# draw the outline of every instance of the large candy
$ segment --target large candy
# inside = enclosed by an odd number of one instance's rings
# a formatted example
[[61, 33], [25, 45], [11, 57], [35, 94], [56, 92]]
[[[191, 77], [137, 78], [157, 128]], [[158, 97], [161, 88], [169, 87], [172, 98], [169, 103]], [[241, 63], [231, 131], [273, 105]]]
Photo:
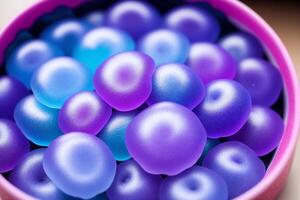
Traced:
[[103, 142], [95, 136], [86, 133], [78, 132], [72, 132], [59, 137], [50, 144], [45, 154], [43, 165], [45, 171], [48, 176], [55, 184], [55, 185], [65, 193], [72, 196], [86, 199], [91, 198], [107, 190], [113, 182], [116, 170], [116, 162], [111, 152], [104, 142]]
[[129, 153], [141, 166], [146, 171], [153, 174], [158, 174], [175, 175], [194, 165], [202, 153], [206, 140], [206, 132], [202, 124], [195, 114], [190, 110], [183, 106], [172, 102], [161, 102], [153, 105], [138, 114], [129, 125], [126, 132], [126, 142]]
[[127, 52], [116, 55], [108, 59], [103, 65], [99, 67], [95, 74], [94, 79], [94, 86], [98, 95], [112, 107], [120, 111], [128, 111], [136, 109], [144, 103], [150, 95], [152, 87], [152, 75], [155, 68], [153, 60], [145, 54], [138, 52], [132, 51], [134, 52]]

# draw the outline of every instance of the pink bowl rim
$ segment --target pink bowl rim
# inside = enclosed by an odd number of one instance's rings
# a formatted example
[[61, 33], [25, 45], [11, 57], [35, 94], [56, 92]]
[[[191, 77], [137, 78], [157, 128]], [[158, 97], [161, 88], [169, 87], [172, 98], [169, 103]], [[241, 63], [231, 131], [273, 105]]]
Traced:
[[[272, 28], [257, 14], [251, 9], [239, 1], [231, 0], [189, 0], [189, 2], [194, 2], [205, 1], [217, 9], [221, 10], [224, 13], [238, 23], [252, 28], [247, 30], [250, 31], [262, 40], [266, 48], [273, 57], [273, 62], [276, 63], [283, 76], [286, 95], [286, 110], [285, 122], [286, 128], [281, 142], [276, 152], [274, 159], [269, 167], [266, 175], [260, 183], [237, 198], [238, 200], [253, 199], [266, 192], [272, 184], [280, 175], [285, 169], [287, 163], [291, 162], [296, 145], [298, 136], [298, 132], [300, 121], [297, 114], [300, 113], [300, 97], [298, 93], [299, 89], [297, 75], [291, 59], [285, 47], [280, 39]], [[4, 50], [15, 37], [14, 33], [18, 30], [28, 28], [31, 24], [33, 22], [27, 19], [33, 20], [37, 18], [36, 11], [39, 10], [39, 13], [49, 12], [59, 5], [64, 5], [70, 7], [75, 7], [87, 0], [42, 0], [27, 9], [9, 23], [5, 28], [1, 30], [0, 37], [0, 63], [2, 63], [4, 56]], [[35, 199], [17, 188], [11, 184], [0, 174], [0, 186], [10, 193], [15, 199], [31, 200]]]

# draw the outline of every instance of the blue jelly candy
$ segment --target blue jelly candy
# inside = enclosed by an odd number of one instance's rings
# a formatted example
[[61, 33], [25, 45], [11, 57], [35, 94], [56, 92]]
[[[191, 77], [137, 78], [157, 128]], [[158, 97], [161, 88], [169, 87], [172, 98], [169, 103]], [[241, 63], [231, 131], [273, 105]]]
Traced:
[[104, 14], [102, 12], [98, 11], [95, 11], [91, 12], [85, 15], [81, 18], [84, 22], [88, 23], [90, 26], [95, 28], [98, 27], [102, 26], [104, 22]]

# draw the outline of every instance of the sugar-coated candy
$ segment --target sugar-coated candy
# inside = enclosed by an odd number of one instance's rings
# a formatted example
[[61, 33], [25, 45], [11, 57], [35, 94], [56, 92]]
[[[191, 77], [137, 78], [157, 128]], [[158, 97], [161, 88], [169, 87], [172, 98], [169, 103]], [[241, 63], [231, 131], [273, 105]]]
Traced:
[[113, 56], [103, 63], [97, 70], [94, 77], [94, 86], [98, 95], [107, 103], [112, 107], [120, 111], [128, 111], [136, 109], [144, 103], [150, 95], [152, 87], [152, 75], [154, 71], [155, 67], [153, 60], [147, 55], [136, 51], [121, 53]]
[[77, 93], [81, 91], [88, 90], [92, 90], [92, 80], [89, 80], [91, 76], [89, 70], [85, 68], [82, 64], [75, 60], [69, 57], [60, 57], [51, 60], [40, 67], [36, 72], [32, 78], [31, 85], [32, 90], [35, 97], [43, 104], [49, 107], [54, 108], [61, 108], [64, 103], [68, 98]]
[[219, 174], [225, 181], [227, 183], [229, 195], [229, 199], [236, 197], [251, 188], [260, 181], [263, 177], [265, 173], [265, 166], [263, 162], [257, 157], [255, 152], [246, 145], [239, 142], [234, 141], [230, 141], [218, 145], [209, 152], [205, 158], [203, 162], [203, 166], [211, 169]]
[[197, 115], [203, 124], [207, 132], [207, 136], [210, 138], [215, 138], [226, 137], [234, 134], [241, 129], [247, 120], [252, 106], [251, 102], [251, 98], [248, 92], [242, 85], [235, 81], [222, 79], [214, 81], [207, 85], [207, 92], [206, 96], [200, 105], [194, 110]]
[[135, 44], [132, 38], [126, 33], [120, 30], [108, 27], [104, 27], [100, 28], [93, 29], [86, 34], [74, 50], [73, 57], [79, 61], [92, 72], [94, 73], [99, 66], [106, 60], [110, 57], [114, 55], [122, 52], [134, 50]]
[[160, 17], [158, 11], [150, 5], [145, 2], [133, 1], [124, 1], [116, 4], [109, 10], [107, 16], [106, 21], [107, 19], [107, 25], [113, 27], [123, 30], [131, 35], [135, 39], [139, 38], [148, 32], [157, 28], [160, 24]]
[[8, 172], [9, 171], [13, 169], [20, 161], [24, 156], [25, 154], [29, 152], [30, 146], [29, 141], [27, 140], [19, 129], [13, 121], [5, 119], [0, 119], [0, 169], [0, 173]]
[[141, 200], [139, 199], [148, 200], [154, 200], [158, 199], [159, 189], [162, 178], [158, 175], [153, 175], [146, 172], [133, 160], [128, 160], [121, 163], [117, 166], [117, 171], [113, 183], [109, 189], [108, 188], [107, 194], [110, 200]]
[[221, 143], [221, 141], [217, 139], [207, 139], [207, 141], [205, 145], [204, 149], [201, 155], [201, 156], [197, 162], [198, 165], [202, 165], [203, 160], [211, 149], [212, 149], [216, 146]]
[[10, 182], [20, 189], [38, 199], [48, 200], [61, 199], [65, 199], [66, 195], [62, 193], [48, 177], [45, 173], [43, 169], [43, 160], [46, 149], [37, 149], [30, 152], [26, 156], [10, 174], [9, 177]]
[[17, 105], [14, 112], [14, 118], [16, 123], [27, 139], [36, 144], [42, 146], [48, 146], [50, 142], [60, 135], [62, 134], [58, 126], [58, 116], [59, 110], [47, 107], [40, 103], [35, 99], [33, 95], [30, 95], [21, 100]]
[[196, 42], [203, 41], [212, 42], [216, 41], [220, 33], [220, 26], [218, 21], [213, 15], [203, 8], [200, 8], [188, 6], [183, 6], [171, 11], [165, 18], [165, 23], [167, 27], [181, 32], [188, 37], [191, 42]]
[[196, 115], [190, 110], [182, 105], [170, 102], [163, 102], [152, 105], [138, 114], [129, 125], [126, 131], [126, 142], [129, 153], [141, 166], [146, 172], [153, 174], [175, 175], [185, 170], [195, 164], [202, 152], [206, 141], [206, 132], [202, 124]]
[[258, 58], [249, 58], [243, 60], [239, 63], [238, 72], [235, 79], [243, 85], [249, 92], [251, 96], [253, 104], [258, 105], [266, 106], [270, 106], [277, 101], [283, 86], [282, 79], [280, 73], [277, 68], [276, 68], [270, 63], [262, 59]]
[[24, 43], [14, 50], [7, 59], [6, 65], [6, 69], [8, 74], [21, 82], [29, 88], [31, 79], [34, 72], [43, 64], [51, 59], [55, 57], [62, 56], [63, 52], [59, 48], [55, 46], [50, 43], [40, 40], [31, 40]]
[[202, 42], [203, 43], [197, 43], [193, 44], [190, 50], [188, 60], [188, 64], [203, 82], [206, 84], [214, 80], [221, 79], [233, 79], [237, 72], [237, 63], [233, 56], [226, 51], [221, 47], [215, 44]]
[[152, 57], [156, 65], [160, 65], [170, 63], [184, 63], [187, 58], [190, 46], [189, 41], [182, 33], [166, 29], [160, 29], [149, 33], [142, 38], [139, 42], [138, 46], [139, 50]]
[[30, 93], [28, 89], [21, 83], [15, 79], [11, 77], [7, 76], [3, 76], [1, 77], [0, 78], [0, 118], [10, 119], [12, 120], [13, 119], [13, 115], [14, 109], [17, 104], [22, 98], [26, 96]]
[[169, 101], [181, 104], [191, 109], [195, 108], [203, 99], [205, 95], [205, 89], [203, 83], [189, 67], [183, 64], [168, 64], [157, 67], [153, 75], [152, 87], [152, 91], [150, 96], [146, 102], [151, 105], [155, 103], [165, 101]]
[[227, 51], [238, 61], [240, 61], [246, 58], [253, 57], [262, 57], [263, 53], [263, 48], [259, 41], [252, 35], [248, 33], [244, 32], [236, 32], [238, 33], [233, 33], [228, 35], [221, 39], [219, 43], [219, 45], [225, 49]]
[[62, 49], [65, 53], [65, 54], [69, 56], [72, 55], [74, 48], [78, 42], [82, 39], [86, 32], [90, 30], [90, 26], [86, 22], [74, 19], [66, 19], [64, 20], [60, 20], [49, 26], [41, 33], [41, 38], [54, 44]]
[[81, 19], [82, 20], [86, 23], [88, 23], [91, 27], [96, 28], [102, 26], [104, 23], [104, 16], [103, 12], [99, 11], [95, 11], [91, 12], [83, 16]]
[[70, 132], [72, 133], [65, 134], [59, 137], [51, 143], [45, 153], [43, 164], [44, 169], [49, 178], [53, 181], [56, 186], [65, 193], [71, 196], [86, 199], [91, 198], [107, 190], [113, 182], [116, 170], [116, 161], [115, 161], [112, 153], [104, 142], [99, 139], [96, 136], [81, 132]]
[[171, 176], [166, 178], [162, 183], [160, 188], [159, 199], [162, 200], [181, 200], [185, 199], [192, 200], [228, 200], [228, 191], [227, 186], [223, 178], [217, 174], [217, 173], [210, 169], [198, 166], [193, 166], [192, 168], [188, 169], [180, 174], [176, 176]]
[[258, 156], [262, 156], [267, 154], [274, 150], [278, 145], [282, 136], [284, 128], [284, 123], [282, 118], [276, 112], [271, 109], [259, 106], [254, 106], [251, 111], [249, 118], [247, 122], [241, 130], [232, 136], [231, 135], [230, 140], [236, 140], [241, 142], [245, 144], [255, 151]]
[[112, 108], [107, 104], [97, 95], [94, 92], [84, 91], [76, 94], [69, 98], [64, 104], [59, 113], [59, 121], [58, 121], [60, 129], [65, 133], [71, 132], [78, 131], [84, 132], [96, 135], [104, 126], [108, 121], [110, 117], [112, 112]]

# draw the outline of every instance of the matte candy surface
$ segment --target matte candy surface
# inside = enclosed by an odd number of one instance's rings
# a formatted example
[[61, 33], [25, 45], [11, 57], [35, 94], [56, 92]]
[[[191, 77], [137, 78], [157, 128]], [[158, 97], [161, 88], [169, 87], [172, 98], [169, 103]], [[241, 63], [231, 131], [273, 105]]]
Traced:
[[213, 171], [203, 167], [195, 166], [191, 168], [176, 176], [171, 176], [166, 178], [161, 185], [159, 199], [162, 200], [181, 200], [185, 199], [192, 200], [228, 200], [228, 191], [227, 186], [223, 178]]
[[59, 126], [61, 130], [65, 133], [76, 131], [80, 131], [88, 133], [95, 135], [99, 133], [99, 132], [104, 126], [110, 118], [112, 112], [112, 108], [108, 105], [97, 95], [93, 92], [83, 91], [85, 92], [80, 92], [74, 95], [66, 101], [60, 111], [59, 116]]
[[167, 65], [162, 65], [156, 68], [156, 70], [153, 75], [152, 86], [152, 91], [150, 96], [146, 102], [151, 105], [159, 102], [166, 101], [170, 101], [176, 103], [181, 104], [191, 109], [195, 108], [203, 99], [205, 95], [205, 89], [203, 84], [188, 66], [181, 64], [165, 64]]
[[39, 70], [35, 73], [32, 79], [31, 84], [32, 90], [36, 98], [43, 104], [49, 107], [54, 108], [61, 108], [64, 103], [68, 98], [77, 93], [81, 91], [88, 90], [92, 90], [92, 83], [90, 72], [80, 63], [74, 59], [67, 57], [59, 57], [48, 62], [41, 66]]
[[6, 69], [8, 74], [21, 82], [28, 88], [30, 88], [30, 83], [33, 73], [43, 64], [51, 59], [55, 57], [62, 56], [63, 54], [61, 50], [57, 47], [47, 42], [40, 40], [31, 40], [21, 45], [13, 51], [7, 59], [6, 65]]
[[211, 169], [220, 175], [224, 179], [227, 184], [229, 193], [229, 199], [236, 197], [251, 188], [260, 181], [263, 177], [265, 173], [265, 168], [264, 164], [256, 155], [256, 153], [247, 146], [239, 142], [234, 141], [230, 141], [218, 145], [209, 152], [205, 158], [203, 162], [203, 166]]
[[188, 39], [181, 33], [166, 29], [161, 29], [151, 32], [143, 37], [139, 43], [139, 50], [152, 57], [156, 65], [160, 65], [170, 63], [184, 63], [188, 55], [190, 45]]
[[202, 153], [206, 140], [206, 132], [202, 124], [195, 114], [190, 110], [183, 106], [172, 102], [161, 102], [153, 105], [139, 113], [129, 125], [126, 131], [126, 142], [129, 153], [139, 164], [146, 171], [152, 174], [158, 174], [175, 175], [194, 165]]
[[158, 198], [160, 184], [162, 179], [159, 175], [155, 175], [149, 174], [142, 169], [134, 160], [128, 160], [118, 165], [116, 175], [113, 183], [107, 192], [107, 194], [110, 200], [141, 200], [139, 199], [148, 200], [157, 200]]
[[16, 123], [27, 139], [36, 144], [42, 146], [48, 146], [52, 140], [53, 140], [57, 137], [62, 134], [58, 126], [58, 114], [59, 110], [47, 107], [40, 103], [35, 99], [33, 95], [30, 95], [21, 100], [17, 105], [14, 112], [14, 116]]
[[152, 87], [152, 75], [155, 68], [153, 60], [145, 54], [135, 51], [123, 53], [113, 56], [106, 61], [103, 65], [98, 68], [95, 74], [94, 79], [94, 86], [98, 95], [107, 103], [112, 107], [120, 111], [128, 111], [136, 109], [144, 103], [150, 95]]
[[65, 193], [72, 196], [86, 199], [91, 198], [107, 190], [112, 183], [116, 170], [116, 162], [111, 152], [104, 142], [103, 142], [95, 136], [86, 133], [78, 132], [73, 132], [64, 135], [58, 138], [50, 144], [45, 154], [43, 165], [45, 172], [54, 183], [60, 189]]
[[15, 124], [13, 121], [8, 120], [4, 119], [0, 119], [0, 169], [0, 173], [7, 172], [13, 169], [25, 155], [29, 151], [30, 145], [29, 141], [27, 140], [19, 129]]
[[246, 122], [248, 118], [251, 108], [251, 98], [248, 92], [242, 85], [235, 81], [222, 79], [224, 80], [220, 80], [214, 81], [207, 85], [207, 94], [205, 98], [199, 106], [194, 110], [197, 115], [202, 122], [207, 132], [208, 138], [215, 138], [226, 137], [234, 134], [241, 129]]

